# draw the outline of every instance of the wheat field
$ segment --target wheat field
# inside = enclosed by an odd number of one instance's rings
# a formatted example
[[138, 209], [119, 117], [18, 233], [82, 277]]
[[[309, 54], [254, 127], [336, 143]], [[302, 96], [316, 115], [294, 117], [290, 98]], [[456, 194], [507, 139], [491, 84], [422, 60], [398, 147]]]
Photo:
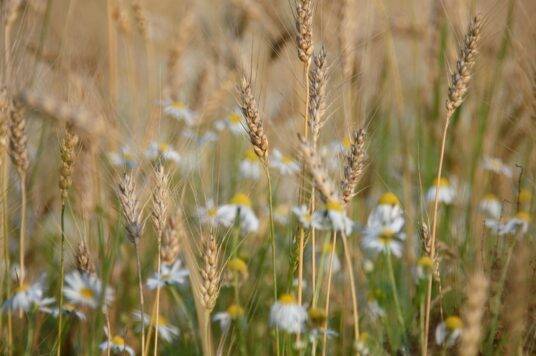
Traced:
[[1, 39], [0, 44], [0, 354], [5, 355], [443, 355], [536, 355], [536, 231], [534, 225], [536, 178], [536, 2], [530, 0], [122, 0], [3, 0], [0, 4]]

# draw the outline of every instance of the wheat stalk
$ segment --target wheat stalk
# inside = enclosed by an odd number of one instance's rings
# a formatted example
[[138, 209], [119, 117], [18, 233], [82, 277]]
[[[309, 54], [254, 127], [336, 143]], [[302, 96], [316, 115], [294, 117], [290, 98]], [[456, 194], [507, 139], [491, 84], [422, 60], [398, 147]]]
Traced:
[[487, 299], [488, 285], [489, 284], [487, 279], [483, 273], [479, 271], [474, 274], [469, 280], [467, 288], [467, 300], [462, 311], [462, 315], [464, 324], [459, 351], [460, 356], [474, 356], [478, 354], [480, 340], [482, 333], [482, 321]]
[[363, 174], [366, 163], [366, 148], [365, 150], [366, 132], [364, 129], [359, 129], [354, 131], [351, 146], [349, 152], [345, 155], [344, 176], [341, 183], [342, 189], [342, 199], [345, 204], [348, 204], [355, 195], [356, 186]]
[[323, 47], [313, 56], [312, 67], [309, 76], [309, 87], [308, 124], [311, 131], [313, 146], [315, 148], [319, 137], [319, 132], [325, 122], [323, 118], [325, 111], [325, 92], [327, 80], [326, 55], [324, 47]]
[[263, 123], [260, 117], [256, 101], [252, 93], [250, 81], [243, 77], [238, 89], [238, 103], [241, 109], [246, 122], [248, 134], [254, 150], [257, 156], [265, 163], [268, 155], [268, 140], [263, 127]]
[[313, 41], [312, 37], [313, 25], [313, 6], [311, 0], [297, 0], [296, 9], [296, 16], [295, 23], [297, 32], [296, 39], [299, 59], [304, 63], [309, 63], [313, 52]]

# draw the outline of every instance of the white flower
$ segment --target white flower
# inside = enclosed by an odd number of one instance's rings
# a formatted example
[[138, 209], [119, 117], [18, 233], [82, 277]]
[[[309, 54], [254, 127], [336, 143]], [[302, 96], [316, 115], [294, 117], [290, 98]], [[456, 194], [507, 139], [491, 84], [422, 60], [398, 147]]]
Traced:
[[438, 191], [438, 199], [439, 203], [450, 204], [453, 202], [456, 192], [455, 187], [449, 183], [448, 178], [441, 178], [438, 183], [436, 179], [432, 187], [429, 188], [426, 195], [426, 199], [429, 203], [433, 203], [435, 201], [436, 191]]
[[276, 169], [283, 175], [290, 175], [295, 173], [299, 171], [300, 169], [299, 165], [293, 160], [291, 158], [284, 155], [277, 149], [274, 149], [271, 158], [270, 162], [270, 166]]
[[216, 217], [218, 223], [226, 227], [230, 227], [234, 225], [236, 221], [237, 221], [243, 231], [247, 233], [257, 231], [259, 227], [259, 221], [255, 214], [251, 208], [251, 202], [248, 196], [239, 192], [232, 198], [230, 203], [221, 206], [218, 209]]
[[480, 201], [479, 205], [479, 209], [485, 214], [491, 218], [498, 219], [501, 215], [502, 209], [502, 205], [500, 201], [492, 194], [488, 194]]
[[181, 158], [178, 152], [173, 149], [170, 145], [162, 143], [152, 142], [149, 146], [145, 152], [146, 157], [151, 160], [155, 160], [161, 158], [166, 161], [172, 161], [179, 164]]
[[184, 121], [186, 125], [190, 126], [195, 124], [196, 114], [195, 112], [187, 107], [186, 104], [180, 101], [168, 101], [164, 103], [164, 113], [180, 121]]
[[208, 199], [205, 206], [197, 208], [197, 215], [199, 219], [201, 224], [206, 225], [213, 227], [217, 225], [217, 215], [218, 209], [215, 205], [213, 199]]
[[365, 356], [370, 354], [370, 350], [368, 346], [369, 339], [369, 335], [365, 332], [361, 332], [359, 335], [358, 339], [355, 343], [355, 350], [359, 353], [357, 354]]
[[54, 298], [44, 298], [44, 287], [45, 279], [44, 274], [37, 282], [30, 285], [24, 283], [16, 288], [13, 295], [3, 303], [2, 309], [13, 311], [17, 310], [27, 312], [34, 307], [46, 312], [47, 305], [48, 305], [54, 302]]
[[108, 153], [108, 157], [112, 165], [117, 166], [125, 166], [130, 169], [134, 168], [137, 164], [134, 156], [129, 146], [123, 146], [116, 152], [112, 152]]
[[[86, 320], [86, 314], [76, 309], [76, 307], [72, 304], [68, 303], [64, 303], [62, 307], [62, 314], [65, 315], [71, 315], [77, 317], [78, 319], [83, 321]], [[59, 307], [57, 306], [55, 307], [45, 307], [41, 309], [43, 311], [51, 315], [56, 318], [59, 316]]]
[[[63, 291], [64, 295], [69, 301], [71, 303], [77, 305], [88, 306], [95, 309], [99, 304], [102, 294], [102, 283], [95, 275], [89, 274], [83, 274], [76, 270], [68, 274], [65, 278], [65, 286]], [[103, 302], [106, 305], [110, 303], [113, 299], [113, 290], [110, 288], [106, 288]]]
[[444, 321], [439, 324], [436, 329], [435, 334], [436, 343], [441, 346], [450, 347], [454, 345], [460, 336], [462, 332], [463, 324], [462, 320], [456, 316], [450, 316]]
[[417, 262], [417, 264], [414, 269], [413, 271], [416, 282], [418, 282], [424, 279], [428, 278], [432, 270], [433, 264], [432, 260], [430, 257], [426, 256], [422, 256]]
[[279, 204], [274, 210], [274, 220], [278, 223], [282, 225], [286, 225], [289, 221], [289, 217], [290, 207], [288, 204]]
[[507, 177], [512, 177], [512, 172], [511, 168], [504, 164], [499, 158], [489, 157], [485, 157], [483, 161], [483, 169], [491, 171], [497, 174], [501, 174], [506, 176]]
[[148, 288], [152, 290], [158, 287], [163, 287], [169, 285], [175, 285], [184, 284], [189, 273], [188, 269], [182, 268], [182, 261], [179, 259], [172, 264], [161, 264], [161, 273], [159, 277], [158, 271], [151, 277], [147, 280], [147, 284]]
[[334, 141], [329, 145], [329, 149], [337, 154], [345, 154], [351, 147], [351, 139], [349, 136], [345, 136], [342, 141], [338, 141], [338, 140]]
[[351, 234], [354, 224], [352, 220], [347, 217], [345, 210], [342, 204], [335, 201], [331, 201], [326, 204], [325, 210], [319, 211], [314, 212], [312, 218], [312, 226], [317, 229], [322, 230], [330, 230], [341, 231], [347, 235]]
[[374, 299], [370, 299], [367, 304], [367, 307], [368, 313], [371, 317], [372, 320], [376, 320], [385, 316], [385, 310], [379, 305], [378, 301]]
[[395, 194], [388, 192], [380, 197], [377, 205], [370, 214], [367, 220], [367, 229], [390, 229], [396, 233], [400, 232], [405, 223], [402, 209], [399, 201]]
[[226, 311], [222, 312], [215, 313], [212, 320], [215, 322], [219, 322], [222, 331], [227, 331], [230, 326], [232, 321], [238, 319], [244, 315], [244, 310], [241, 306], [236, 304], [233, 304], [228, 307]]
[[487, 219], [485, 222], [486, 227], [494, 231], [499, 235], [513, 235], [519, 233], [523, 235], [528, 231], [530, 220], [530, 215], [526, 212], [521, 211], [509, 219], [504, 223], [498, 220], [494, 219]]
[[136, 355], [135, 354], [134, 350], [126, 344], [124, 338], [120, 336], [117, 335], [112, 337], [108, 340], [104, 342], [102, 342], [99, 346], [100, 350], [103, 351], [110, 350], [115, 353], [120, 353], [125, 352], [132, 356]]
[[202, 134], [199, 134], [189, 129], [187, 129], [183, 131], [182, 136], [194, 142], [196, 142], [195, 143], [197, 147], [201, 147], [208, 143], [215, 142], [218, 140], [218, 136], [215, 132], [211, 131], [210, 130]]
[[220, 131], [227, 129], [235, 135], [243, 135], [247, 133], [242, 123], [242, 116], [238, 110], [237, 110], [224, 119], [220, 120], [215, 123], [215, 128]]
[[311, 227], [313, 218], [312, 219], [312, 215], [309, 213], [309, 209], [304, 205], [300, 205], [302, 206], [297, 206], [292, 208], [292, 212], [296, 215], [300, 223], [305, 229], [309, 229]]
[[[333, 245], [328, 242], [323, 245], [323, 254], [326, 256], [324, 260], [325, 268], [327, 271], [329, 268], [329, 263], [333, 249]], [[341, 269], [341, 262], [335, 250], [334, 256], [333, 254], [332, 268], [332, 272], [335, 273], [339, 272]]]
[[327, 337], [329, 339], [339, 336], [337, 332], [331, 329], [326, 329], [321, 327], [317, 327], [310, 330], [309, 335], [309, 341], [312, 343], [319, 340], [321, 337], [322, 339], [325, 332]]
[[401, 257], [403, 249], [403, 244], [402, 242], [406, 236], [402, 233], [397, 234], [392, 230], [387, 228], [385, 229], [372, 228], [370, 229], [366, 229], [363, 239], [363, 247], [376, 253], [385, 252], [389, 252], [397, 257]]
[[[178, 328], [170, 324], [168, 320], [164, 316], [160, 315], [158, 318], [158, 322], [157, 327], [159, 337], [165, 341], [170, 342], [179, 335], [180, 332]], [[148, 314], [143, 314], [143, 319], [139, 310], [132, 313], [134, 318], [139, 324], [137, 328], [138, 331], [141, 331], [142, 323], [144, 327], [154, 327], [156, 323], [156, 317], [149, 322], [150, 318]]]
[[247, 149], [245, 157], [240, 163], [239, 168], [240, 174], [243, 178], [255, 180], [258, 180], [260, 177], [262, 169], [261, 163], [259, 159], [255, 153], [253, 149]]
[[280, 329], [290, 333], [300, 333], [304, 331], [305, 326], [308, 316], [306, 309], [295, 302], [294, 297], [289, 294], [283, 294], [278, 301], [273, 304], [270, 311], [270, 323], [272, 326], [276, 326]]

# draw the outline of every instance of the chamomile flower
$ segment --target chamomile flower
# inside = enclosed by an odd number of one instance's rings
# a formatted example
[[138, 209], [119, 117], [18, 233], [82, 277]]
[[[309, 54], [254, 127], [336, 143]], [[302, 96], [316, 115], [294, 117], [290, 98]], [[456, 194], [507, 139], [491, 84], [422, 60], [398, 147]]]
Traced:
[[488, 194], [480, 201], [479, 206], [480, 211], [486, 215], [491, 218], [498, 219], [501, 215], [502, 209], [502, 205], [500, 201], [492, 194]]
[[183, 131], [182, 136], [186, 138], [188, 140], [194, 143], [197, 148], [204, 146], [204, 145], [209, 143], [216, 142], [218, 139], [218, 134], [213, 131], [209, 130], [202, 134], [190, 129], [187, 129]]
[[278, 149], [274, 149], [271, 157], [270, 166], [278, 170], [280, 174], [285, 175], [292, 175], [300, 170], [299, 164], [291, 158], [282, 154]]
[[108, 158], [111, 164], [115, 166], [124, 166], [130, 169], [135, 168], [137, 164], [133, 153], [129, 146], [122, 146], [118, 151], [114, 152], [108, 152]]
[[217, 215], [218, 209], [215, 205], [213, 199], [208, 199], [205, 206], [197, 208], [197, 215], [199, 220], [202, 225], [208, 225], [209, 227], [213, 227], [217, 225]]
[[[65, 278], [65, 286], [63, 291], [64, 295], [70, 303], [74, 305], [87, 306], [92, 308], [96, 308], [100, 301], [102, 290], [102, 283], [95, 275], [79, 273], [78, 269], [69, 273]], [[104, 298], [104, 304], [107, 305], [113, 300], [113, 292], [111, 288], [106, 288]]]
[[397, 234], [392, 230], [388, 228], [381, 229], [373, 228], [371, 229], [366, 229], [363, 239], [363, 247], [375, 253], [388, 252], [392, 254], [397, 257], [401, 257], [403, 249], [403, 241], [406, 236], [402, 233]]
[[[323, 251], [322, 251], [326, 257], [324, 261], [326, 270], [330, 269], [329, 268], [329, 263], [333, 249], [333, 245], [332, 244], [328, 242], [323, 245]], [[341, 269], [341, 262], [335, 250], [334, 256], [333, 254], [332, 268], [332, 272], [335, 273], [339, 272]]]
[[215, 124], [216, 129], [220, 131], [227, 129], [235, 135], [242, 135], [246, 134], [246, 130], [244, 128], [242, 121], [242, 116], [238, 110], [228, 115], [225, 119], [217, 121]]
[[224, 278], [224, 284], [231, 286], [236, 283], [240, 283], [248, 279], [249, 271], [247, 263], [242, 259], [238, 257], [234, 257], [227, 262], [226, 267]]
[[335, 140], [337, 141], [333, 141], [330, 145], [331, 150], [336, 153], [339, 154], [345, 154], [351, 147], [351, 139], [349, 136], [345, 136], [341, 141]]
[[145, 152], [145, 155], [148, 159], [153, 160], [162, 159], [166, 161], [171, 161], [175, 163], [180, 163], [181, 158], [178, 152], [172, 148], [169, 144], [162, 143], [152, 142], [149, 146]]
[[402, 209], [399, 200], [396, 195], [390, 192], [387, 192], [380, 197], [377, 205], [370, 214], [367, 220], [367, 229], [390, 229], [396, 233], [400, 232], [405, 223]]
[[529, 210], [531, 203], [532, 199], [532, 195], [531, 191], [525, 188], [524, 188], [520, 190], [518, 200], [519, 198], [519, 203], [522, 209], [526, 211]]
[[[62, 307], [62, 314], [65, 315], [70, 316], [74, 316], [80, 320], [84, 321], [85, 319], [86, 321], [86, 315], [82, 312], [76, 308], [76, 306], [70, 303], [64, 303]], [[44, 307], [40, 309], [56, 318], [59, 316], [59, 307]]]
[[452, 347], [456, 343], [462, 332], [463, 324], [462, 320], [456, 316], [450, 316], [445, 320], [438, 325], [435, 332], [435, 339], [437, 344], [447, 348]]
[[[170, 342], [178, 336], [180, 332], [178, 328], [170, 324], [170, 322], [164, 316], [160, 315], [158, 318], [158, 324], [155, 326], [158, 331], [158, 335], [163, 341]], [[150, 327], [154, 328], [156, 323], [156, 317], [150, 321], [150, 316], [144, 313], [142, 318], [142, 314], [138, 311], [132, 313], [135, 320], [138, 322], [137, 331], [142, 331], [142, 323], [145, 328]]]
[[439, 203], [443, 203], [447, 205], [451, 204], [453, 201], [456, 193], [455, 186], [451, 185], [448, 179], [443, 177], [438, 182], [435, 178], [433, 186], [429, 188], [426, 195], [426, 199], [429, 203], [433, 203], [435, 201], [436, 191], [438, 192], [438, 199]]
[[30, 285], [24, 283], [16, 287], [13, 295], [3, 303], [2, 309], [4, 310], [29, 312], [34, 307], [46, 312], [48, 305], [54, 302], [54, 298], [48, 298], [44, 297], [44, 289], [45, 277], [43, 276], [36, 282]]
[[164, 113], [169, 116], [174, 118], [179, 121], [184, 121], [186, 125], [190, 126], [195, 124], [196, 114], [193, 110], [189, 109], [185, 103], [181, 101], [168, 101], [164, 103]]
[[281, 225], [287, 225], [289, 221], [290, 205], [286, 204], [279, 204], [274, 210], [274, 221]]
[[327, 329], [323, 327], [317, 327], [310, 330], [308, 335], [309, 337], [309, 342], [313, 343], [314, 342], [319, 340], [324, 337], [324, 332], [329, 340], [330, 339], [331, 339], [338, 336], [339, 334], [335, 331], [331, 329]]
[[288, 294], [283, 294], [272, 306], [270, 312], [270, 324], [289, 333], [300, 333], [304, 331], [305, 326], [308, 316], [306, 309], [297, 303], [292, 295]]
[[182, 262], [179, 258], [172, 264], [161, 264], [161, 271], [160, 276], [157, 271], [153, 276], [148, 279], [146, 285], [147, 283], [148, 288], [152, 290], [161, 287], [172, 285], [177, 285], [186, 283], [187, 279], [189, 275], [189, 270], [182, 267]]
[[422, 256], [417, 262], [417, 264], [414, 269], [414, 277], [417, 283], [418, 282], [422, 280], [427, 279], [431, 272], [433, 267], [433, 262], [431, 258], [427, 256]]
[[103, 351], [109, 350], [113, 352], [114, 353], [123, 353], [123, 352], [127, 353], [132, 356], [136, 355], [135, 354], [134, 350], [126, 344], [124, 338], [118, 335], [114, 335], [116, 336], [111, 337], [107, 340], [103, 342], [99, 345], [100, 350]]
[[370, 316], [372, 320], [376, 320], [382, 318], [386, 315], [385, 310], [382, 308], [377, 300], [373, 298], [369, 298], [368, 302], [367, 303], [367, 311]]
[[494, 231], [499, 235], [506, 235], [525, 234], [528, 230], [530, 222], [530, 216], [528, 212], [520, 211], [514, 216], [510, 218], [503, 223], [501, 221], [494, 219], [490, 219], [486, 220], [485, 225], [490, 229]]
[[312, 215], [309, 213], [309, 209], [304, 205], [300, 205], [302, 206], [297, 206], [292, 208], [292, 212], [295, 214], [303, 228], [307, 229], [311, 228], [312, 223], [313, 219]]
[[318, 229], [323, 230], [330, 230], [341, 231], [347, 235], [351, 234], [354, 224], [352, 220], [347, 217], [344, 207], [340, 202], [336, 201], [329, 201], [326, 205], [324, 210], [314, 212], [312, 219], [312, 226]]
[[255, 153], [253, 149], [247, 149], [244, 159], [240, 162], [239, 169], [240, 174], [243, 178], [247, 179], [258, 180], [260, 177], [262, 170], [262, 166], [260, 161], [258, 157]]
[[257, 231], [259, 227], [259, 221], [251, 207], [251, 201], [248, 196], [242, 193], [238, 193], [231, 199], [230, 203], [220, 206], [217, 211], [216, 218], [218, 223], [226, 227], [230, 227], [234, 225], [237, 220], [243, 232], [249, 233]]
[[370, 354], [369, 341], [369, 334], [365, 332], [361, 332], [363, 333], [360, 333], [358, 339], [355, 343], [354, 345], [355, 349], [359, 355], [361, 355], [365, 356]]
[[499, 158], [489, 157], [485, 157], [483, 161], [483, 168], [486, 170], [493, 172], [497, 174], [501, 174], [507, 177], [512, 177], [512, 169], [501, 161]]
[[233, 321], [240, 319], [244, 314], [244, 309], [240, 305], [236, 304], [231, 304], [225, 311], [221, 312], [215, 313], [212, 320], [219, 323], [222, 331], [227, 331]]

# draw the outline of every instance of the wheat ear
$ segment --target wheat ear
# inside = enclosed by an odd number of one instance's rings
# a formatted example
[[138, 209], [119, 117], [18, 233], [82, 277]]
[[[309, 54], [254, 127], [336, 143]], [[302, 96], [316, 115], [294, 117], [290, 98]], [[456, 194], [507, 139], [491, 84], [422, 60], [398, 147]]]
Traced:
[[366, 161], [366, 149], [365, 151], [366, 131], [363, 129], [354, 130], [351, 146], [349, 151], [345, 157], [344, 176], [341, 184], [342, 188], [342, 199], [345, 204], [348, 204], [355, 194], [355, 190], [358, 183], [364, 172]]
[[464, 324], [459, 351], [460, 356], [474, 356], [478, 354], [479, 347], [482, 334], [482, 321], [486, 305], [489, 281], [481, 271], [477, 271], [470, 279], [467, 288], [467, 300], [462, 311], [463, 323]]

